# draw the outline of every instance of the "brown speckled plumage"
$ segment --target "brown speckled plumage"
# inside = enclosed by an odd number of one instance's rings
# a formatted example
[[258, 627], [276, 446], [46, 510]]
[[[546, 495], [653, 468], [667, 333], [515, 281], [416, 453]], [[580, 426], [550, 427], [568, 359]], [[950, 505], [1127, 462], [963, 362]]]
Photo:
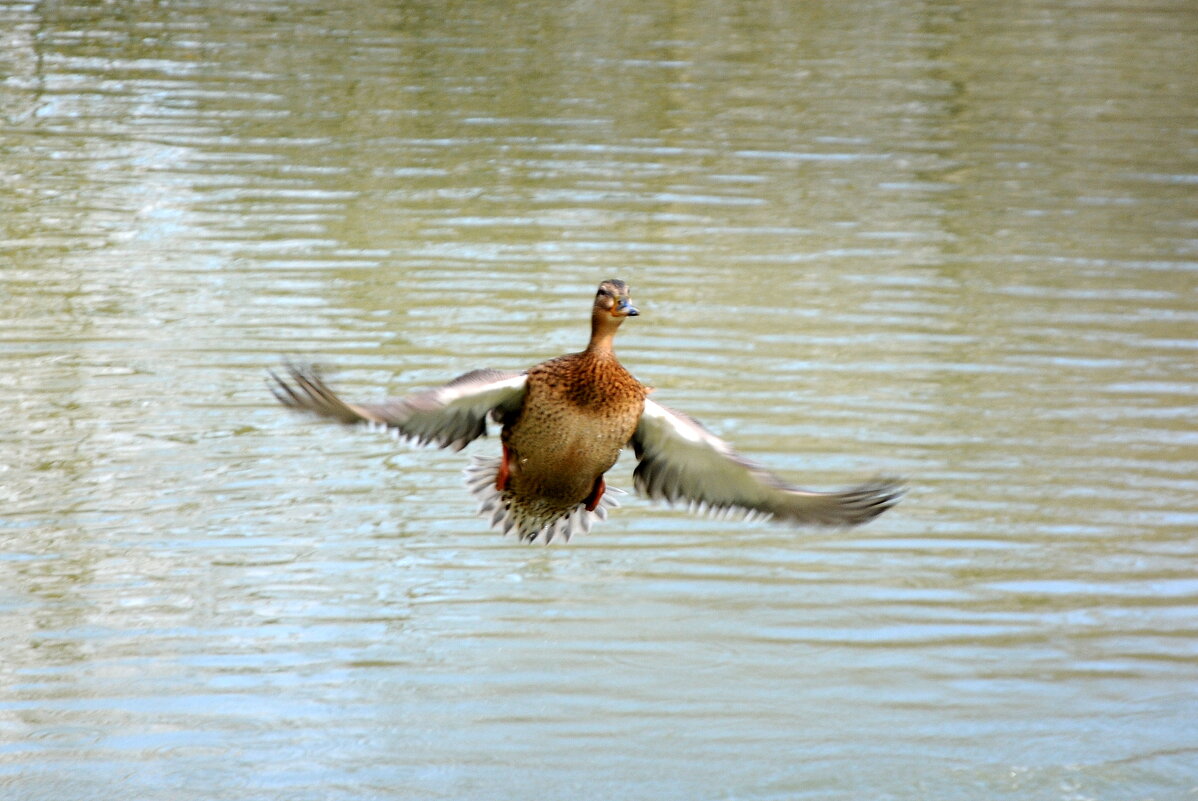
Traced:
[[511, 503], [534, 498], [544, 507], [559, 506], [563, 514], [589, 497], [598, 479], [613, 466], [637, 427], [646, 394], [645, 388], [619, 363], [613, 353], [587, 351], [550, 360], [529, 370], [525, 402], [519, 415], [503, 431], [502, 440], [508, 450], [511, 473]]

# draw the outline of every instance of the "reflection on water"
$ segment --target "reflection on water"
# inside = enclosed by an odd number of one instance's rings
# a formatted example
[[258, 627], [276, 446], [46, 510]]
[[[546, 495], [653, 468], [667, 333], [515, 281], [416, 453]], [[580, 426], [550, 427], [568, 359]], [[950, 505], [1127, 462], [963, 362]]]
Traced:
[[[287, 7], [264, 2], [234, 7], [0, 3], [0, 359], [1, 638], [0, 785], [11, 798], [517, 798], [529, 793], [586, 798], [1172, 798], [1194, 793], [1198, 744], [1195, 415], [1198, 17], [1182, 2], [1148, 7], [906, 4], [669, 6], [357, 4]], [[325, 360], [346, 392], [368, 398], [437, 383], [475, 366], [518, 368], [583, 344], [592, 286], [608, 275], [630, 280], [643, 314], [621, 331], [621, 356], [640, 378], [769, 466], [815, 487], [847, 483], [878, 471], [908, 474], [914, 490], [898, 509], [859, 531], [823, 533], [713, 522], [631, 500], [584, 541], [566, 548], [518, 548], [490, 534], [461, 484], [462, 455], [397, 447], [385, 438], [290, 417], [272, 405], [261, 372], [287, 354]], [[627, 463], [611, 483], [631, 486]]]

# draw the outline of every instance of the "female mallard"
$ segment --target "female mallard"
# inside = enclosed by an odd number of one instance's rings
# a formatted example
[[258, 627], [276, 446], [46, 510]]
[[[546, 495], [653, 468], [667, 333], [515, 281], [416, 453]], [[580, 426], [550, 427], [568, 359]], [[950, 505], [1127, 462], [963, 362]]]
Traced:
[[590, 342], [585, 350], [546, 361], [521, 374], [487, 369], [468, 372], [440, 388], [372, 404], [349, 404], [334, 394], [311, 366], [289, 365], [290, 382], [272, 373], [274, 396], [285, 405], [349, 423], [364, 423], [391, 430], [397, 437], [459, 449], [485, 433], [488, 415], [502, 425], [502, 457], [475, 457], [467, 472], [469, 485], [496, 528], [529, 542], [563, 540], [584, 532], [615, 503], [603, 479], [625, 446], [631, 445], [639, 462], [634, 474], [635, 489], [646, 496], [713, 512], [738, 512], [795, 523], [845, 527], [866, 522], [896, 504], [903, 491], [899, 481], [879, 480], [838, 492], [814, 492], [789, 485], [759, 466], [748, 462], [691, 418], [647, 399], [649, 391], [618, 362], [611, 343], [624, 318], [638, 315], [624, 281], [612, 280], [601, 282], [594, 302]]

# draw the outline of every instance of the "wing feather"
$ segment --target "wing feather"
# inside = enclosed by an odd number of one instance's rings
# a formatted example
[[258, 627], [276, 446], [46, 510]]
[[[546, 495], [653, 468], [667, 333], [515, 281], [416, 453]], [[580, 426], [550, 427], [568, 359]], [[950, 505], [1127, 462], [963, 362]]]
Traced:
[[430, 443], [459, 450], [475, 438], [485, 435], [487, 416], [492, 415], [499, 419], [519, 409], [525, 395], [526, 379], [525, 374], [486, 369], [469, 372], [438, 388], [376, 403], [351, 403], [344, 400], [327, 386], [316, 369], [309, 365], [288, 364], [286, 378], [271, 372], [271, 391], [283, 405], [334, 419], [343, 423], [364, 423], [392, 430], [399, 436], [425, 444]]
[[894, 479], [880, 479], [842, 491], [817, 492], [790, 485], [760, 466], [741, 457], [724, 441], [709, 432], [694, 419], [648, 399], [632, 441], [639, 463], [633, 476], [637, 490], [648, 497], [719, 515], [740, 512], [794, 523], [834, 526], [856, 525], [872, 519], [896, 503], [904, 492], [902, 483]]

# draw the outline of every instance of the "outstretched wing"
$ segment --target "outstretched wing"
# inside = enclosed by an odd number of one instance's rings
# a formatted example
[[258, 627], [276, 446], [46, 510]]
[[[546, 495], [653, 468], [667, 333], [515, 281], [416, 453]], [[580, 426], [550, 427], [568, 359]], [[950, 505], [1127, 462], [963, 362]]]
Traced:
[[286, 379], [271, 371], [271, 391], [282, 404], [291, 408], [311, 412], [346, 423], [367, 423], [391, 429], [401, 436], [424, 444], [431, 443], [459, 450], [476, 438], [485, 434], [487, 416], [493, 413], [500, 418], [519, 409], [525, 395], [526, 375], [487, 369], [469, 372], [438, 388], [373, 404], [347, 403], [326, 385], [315, 368], [309, 365], [288, 364]]
[[678, 502], [713, 512], [740, 511], [795, 523], [834, 526], [848, 526], [863, 523], [879, 515], [897, 502], [904, 491], [901, 482], [891, 479], [881, 479], [842, 491], [814, 492], [789, 485], [765, 469], [742, 458], [725, 442], [707, 431], [694, 419], [647, 399], [632, 441], [639, 463], [633, 476], [637, 490], [648, 497], [673, 503]]

